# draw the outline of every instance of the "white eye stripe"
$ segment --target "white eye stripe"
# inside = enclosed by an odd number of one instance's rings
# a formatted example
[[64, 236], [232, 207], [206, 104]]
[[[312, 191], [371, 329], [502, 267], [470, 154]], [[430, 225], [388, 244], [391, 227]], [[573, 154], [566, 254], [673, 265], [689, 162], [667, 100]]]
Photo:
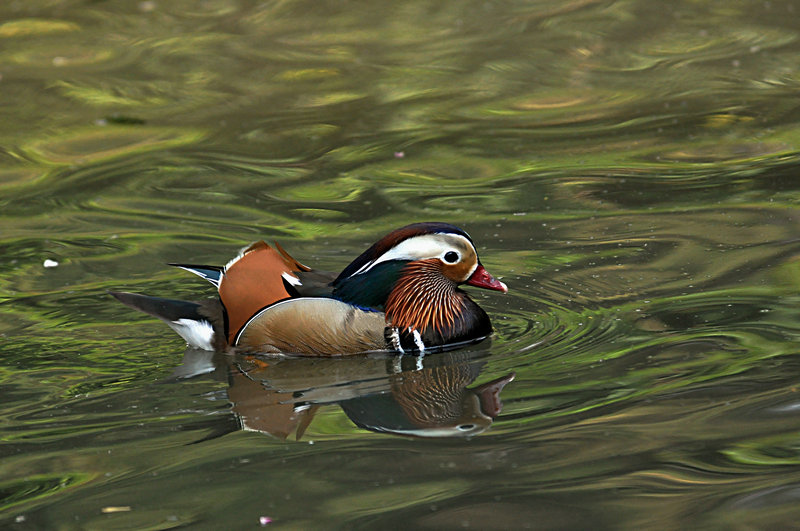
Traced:
[[351, 276], [357, 275], [368, 271], [380, 263], [392, 260], [420, 260], [432, 258], [437, 258], [444, 260], [444, 255], [449, 252], [456, 252], [460, 261], [462, 254], [455, 247], [473, 248], [472, 243], [465, 237], [457, 234], [447, 233], [436, 233], [412, 237], [401, 242], [375, 260], [366, 264]]

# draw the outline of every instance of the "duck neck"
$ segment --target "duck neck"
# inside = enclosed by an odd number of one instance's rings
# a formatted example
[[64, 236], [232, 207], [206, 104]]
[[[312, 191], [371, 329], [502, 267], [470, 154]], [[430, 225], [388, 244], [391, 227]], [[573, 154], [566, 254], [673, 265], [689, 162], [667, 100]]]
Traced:
[[416, 330], [425, 337], [440, 337], [439, 343], [447, 340], [450, 331], [457, 327], [467, 306], [468, 296], [456, 288], [456, 284], [443, 275], [437, 265], [428, 261], [410, 262], [403, 270], [399, 278], [393, 287], [386, 301], [385, 310], [388, 324], [401, 330]]

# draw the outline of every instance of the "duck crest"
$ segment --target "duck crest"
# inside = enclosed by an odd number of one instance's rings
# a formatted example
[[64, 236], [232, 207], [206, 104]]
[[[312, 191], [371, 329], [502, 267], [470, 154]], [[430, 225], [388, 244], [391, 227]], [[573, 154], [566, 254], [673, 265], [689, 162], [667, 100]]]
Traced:
[[458, 227], [443, 222], [422, 222], [408, 225], [388, 234], [365, 251], [345, 268], [334, 281], [334, 285], [338, 285], [347, 278], [357, 274], [367, 268], [382, 255], [403, 241], [419, 235], [435, 233], [449, 233], [461, 235], [471, 241], [471, 239], [467, 233]]

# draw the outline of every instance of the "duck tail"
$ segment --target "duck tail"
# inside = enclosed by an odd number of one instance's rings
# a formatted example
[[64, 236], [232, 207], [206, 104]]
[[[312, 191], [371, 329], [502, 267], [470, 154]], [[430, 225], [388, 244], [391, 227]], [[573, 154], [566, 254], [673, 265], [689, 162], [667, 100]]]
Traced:
[[155, 317], [163, 321], [175, 331], [192, 347], [213, 351], [219, 349], [218, 340], [219, 334], [217, 334], [213, 323], [214, 319], [210, 318], [204, 304], [195, 302], [149, 296], [134, 293], [109, 291], [108, 293], [125, 305]]

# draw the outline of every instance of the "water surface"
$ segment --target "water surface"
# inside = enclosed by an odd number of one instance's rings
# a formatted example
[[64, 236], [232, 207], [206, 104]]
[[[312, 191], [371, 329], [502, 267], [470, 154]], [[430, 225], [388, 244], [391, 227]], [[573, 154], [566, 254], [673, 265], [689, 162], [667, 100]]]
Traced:
[[[409, 527], [424, 529], [587, 529], [784, 528], [796, 524], [800, 491], [799, 305], [800, 90], [798, 2], [458, 2], [148, 1], [37, 1], [0, 4], [0, 394], [0, 524], [23, 529], [252, 528], [266, 518], [281, 529]], [[509, 284], [509, 295], [471, 291], [496, 324], [492, 339], [453, 353], [417, 358], [281, 362], [208, 356], [190, 350], [166, 327], [117, 303], [104, 292], [114, 288], [192, 300], [212, 293], [209, 286], [166, 262], [224, 263], [242, 246], [261, 238], [278, 241], [303, 263], [338, 271], [384, 233], [409, 222], [442, 220], [468, 229], [488, 270]]]

